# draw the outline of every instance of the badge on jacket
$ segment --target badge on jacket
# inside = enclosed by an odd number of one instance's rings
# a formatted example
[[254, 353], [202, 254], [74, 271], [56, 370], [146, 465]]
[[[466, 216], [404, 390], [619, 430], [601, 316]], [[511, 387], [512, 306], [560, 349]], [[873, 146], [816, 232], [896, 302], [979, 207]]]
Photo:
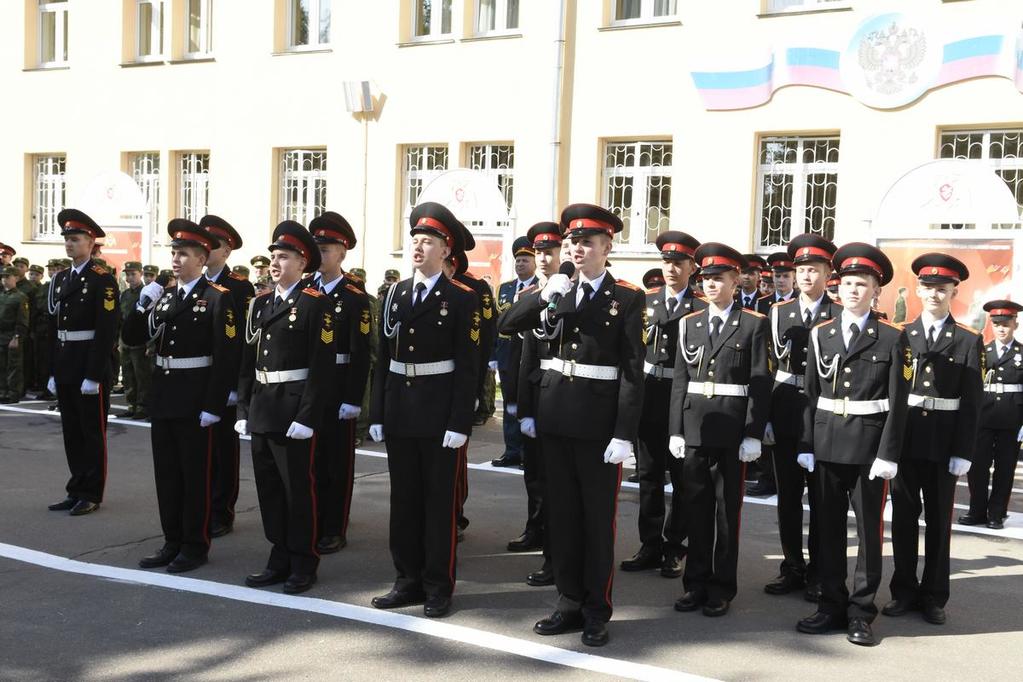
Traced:
[[[115, 306], [114, 293], [114, 289], [111, 287], [106, 287], [105, 289], [103, 306], [105, 311], [110, 312], [114, 310]], [[85, 290], [83, 287], [83, 294]]]
[[332, 315], [328, 313], [324, 313], [323, 318], [323, 325], [320, 336], [321, 340], [324, 344], [331, 344], [334, 340], [333, 320]]

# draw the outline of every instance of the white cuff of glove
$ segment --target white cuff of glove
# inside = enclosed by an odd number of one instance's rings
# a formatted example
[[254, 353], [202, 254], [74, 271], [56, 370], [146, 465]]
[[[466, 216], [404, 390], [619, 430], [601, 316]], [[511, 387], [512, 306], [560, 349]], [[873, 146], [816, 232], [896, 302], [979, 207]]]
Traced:
[[228, 406], [237, 406], [237, 391], [233, 390], [229, 394], [226, 404]]
[[685, 441], [683, 435], [670, 435], [668, 448], [673, 457], [677, 459], [683, 459], [685, 456]]
[[763, 445], [774, 445], [776, 442], [772, 424], [769, 421], [766, 425], [762, 441]]
[[519, 420], [519, 429], [522, 434], [530, 438], [536, 438], [537, 436], [535, 421], [532, 417], [527, 417]]
[[288, 438], [299, 440], [303, 440], [311, 438], [315, 432], [310, 428], [302, 424], [293, 421], [290, 425], [288, 430], [285, 435]]
[[625, 440], [616, 438], [612, 438], [605, 450], [603, 457], [605, 463], [616, 465], [624, 462], [632, 456], [632, 442]]
[[549, 302], [551, 296], [556, 293], [563, 296], [570, 291], [572, 287], [572, 283], [568, 276], [560, 273], [551, 275], [541, 292], [540, 297], [542, 301]]
[[956, 457], [951, 457], [949, 461], [949, 473], [957, 477], [962, 476], [968, 473], [971, 467], [971, 461]]
[[467, 441], [467, 435], [446, 430], [442, 442], [442, 447], [457, 449], [462, 447]]
[[1023, 442], [1023, 427], [1021, 427], [1021, 428], [1017, 435], [1017, 442]]
[[375, 442], [382, 442], [384, 439], [384, 432], [382, 424], [373, 424], [369, 426], [368, 432], [371, 438]]
[[509, 416], [513, 417], [517, 417], [517, 404], [511, 403], [513, 404], [507, 404], [505, 408]]
[[48, 378], [47, 386], [47, 390], [51, 393], [55, 395], [57, 394], [57, 387], [55, 382], [55, 378], [52, 376]]
[[200, 424], [201, 428], [206, 428], [221, 421], [221, 419], [219, 416], [209, 413], [203, 410], [200, 414]]
[[890, 480], [896, 476], [898, 471], [898, 465], [899, 464], [878, 458], [876, 458], [872, 463], [868, 477], [868, 481], [879, 477], [885, 480]]
[[80, 389], [80, 392], [84, 395], [95, 395], [99, 393], [99, 383], [89, 379], [83, 379]]
[[498, 371], [499, 367], [498, 368], [498, 363], [495, 359], [495, 361], [489, 361], [488, 364], [488, 369], [492, 371]]
[[139, 305], [144, 309], [161, 298], [165, 292], [165, 288], [154, 281], [144, 286], [140, 292]]
[[748, 463], [754, 461], [760, 457], [762, 449], [761, 441], [750, 437], [745, 437], [739, 446], [738, 456], [741, 462]]
[[234, 426], [234, 430], [240, 435], [248, 435], [247, 420], [241, 419], [242, 420], [237, 420]]
[[361, 414], [361, 406], [357, 406], [349, 404], [342, 403], [339, 409], [338, 416], [340, 420], [348, 420], [356, 418]]
[[815, 465], [815, 458], [813, 453], [801, 453], [797, 455], [797, 463], [808, 472], [813, 472]]

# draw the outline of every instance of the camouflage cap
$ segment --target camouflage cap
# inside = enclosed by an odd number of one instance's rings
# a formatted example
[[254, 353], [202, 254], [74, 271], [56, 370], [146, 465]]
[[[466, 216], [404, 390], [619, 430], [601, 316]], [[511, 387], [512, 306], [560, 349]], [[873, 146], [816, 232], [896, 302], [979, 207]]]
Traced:
[[243, 265], [236, 265], [232, 267], [232, 272], [247, 277], [250, 273], [249, 268]]
[[72, 264], [72, 260], [69, 258], [60, 258], [59, 261], [60, 265], [65, 268], [70, 268]]
[[391, 279], [400, 280], [400, 272], [396, 269], [387, 269], [384, 274], [384, 279]]
[[263, 255], [257, 255], [250, 260], [250, 265], [257, 267], [268, 267], [270, 263], [269, 258]]
[[41, 274], [45, 271], [44, 270], [42, 266], [37, 264], [33, 264], [29, 266], [29, 271], [34, 272]]
[[349, 274], [353, 275], [365, 281], [366, 277], [367, 277], [366, 272], [363, 268], [353, 268], [349, 270]]
[[123, 267], [123, 271], [142, 271], [142, 266], [141, 262], [135, 261], [127, 261]]
[[159, 270], [158, 266], [150, 264], [151, 265], [145, 265], [142, 269], [143, 273], [155, 275], [159, 274]]
[[172, 270], [168, 269], [163, 269], [165, 270], [160, 270], [158, 274], [161, 275], [165, 275], [170, 277], [174, 277], [174, 274]]
[[47, 266], [45, 267], [51, 268], [60, 267], [62, 264], [60, 259], [56, 258], [52, 258], [47, 261]]
[[29, 261], [26, 257], [20, 256], [13, 259], [12, 264], [19, 265], [23, 264], [25, 265], [29, 265]]
[[271, 284], [271, 279], [268, 275], [264, 275], [257, 279], [256, 284], [260, 286], [265, 286], [269, 287]]
[[14, 276], [18, 276], [20, 274], [19, 270], [12, 265], [2, 267], [0, 270], [0, 277]]

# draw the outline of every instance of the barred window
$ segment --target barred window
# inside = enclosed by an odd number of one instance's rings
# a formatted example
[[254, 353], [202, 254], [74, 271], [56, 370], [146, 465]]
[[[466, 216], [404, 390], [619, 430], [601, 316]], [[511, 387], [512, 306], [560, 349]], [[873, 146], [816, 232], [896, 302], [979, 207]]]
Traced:
[[767, 0], [765, 10], [768, 13], [792, 12], [818, 10], [839, 7], [845, 7], [849, 5], [849, 0]]
[[330, 43], [331, 0], [289, 0], [289, 47], [296, 48], [323, 45]]
[[672, 142], [666, 140], [639, 142], [610, 142], [606, 144], [603, 168], [603, 189], [602, 204], [622, 219], [624, 228], [615, 240], [622, 244], [637, 248], [654, 243], [659, 234], [669, 229], [671, 202], [671, 187], [673, 152]]
[[212, 52], [212, 0], [187, 0], [185, 7], [185, 54], [194, 57], [208, 54]]
[[32, 164], [33, 176], [32, 180], [33, 194], [32, 219], [32, 240], [55, 240], [60, 238], [60, 228], [57, 222], [57, 214], [64, 208], [66, 199], [66, 156], [62, 154], [54, 155], [38, 155], [33, 157]]
[[809, 232], [833, 241], [838, 183], [839, 137], [766, 137], [761, 139], [758, 158], [757, 203], [759, 210], [756, 240], [756, 249], [768, 251], [783, 247], [797, 234]]
[[[976, 160], [990, 165], [1006, 184], [1014, 196], [1023, 220], [1023, 128], [1009, 129], [954, 131], [944, 131], [940, 136], [939, 159], [963, 159]], [[1021, 229], [1023, 222], [981, 225], [982, 228], [1001, 229]], [[937, 229], [976, 229], [978, 224], [960, 224], [937, 224]]]
[[477, 0], [476, 33], [483, 35], [491, 33], [516, 30], [519, 26], [519, 0]]
[[403, 149], [403, 223], [407, 222], [413, 207], [417, 204], [422, 190], [436, 177], [448, 168], [448, 146], [412, 145], [406, 145]]
[[507, 208], [511, 211], [514, 200], [514, 144], [472, 144], [469, 150], [469, 167], [473, 170], [481, 171], [492, 177], [504, 197]]
[[280, 162], [280, 180], [279, 193], [280, 201], [279, 220], [295, 220], [304, 225], [326, 210], [327, 192], [327, 150], [290, 149], [281, 151]]
[[137, 48], [136, 55], [139, 60], [144, 61], [162, 58], [164, 51], [163, 39], [164, 31], [164, 0], [137, 0]]
[[68, 0], [39, 0], [38, 4], [39, 50], [39, 65], [44, 66], [62, 65], [68, 63]]
[[132, 152], [128, 157], [128, 163], [130, 174], [138, 186], [146, 202], [149, 218], [149, 229], [150, 237], [154, 243], [159, 243], [162, 235], [161, 223], [159, 215], [160, 197], [160, 152]]
[[614, 23], [620, 23], [624, 22], [658, 20], [674, 16], [677, 12], [677, 0], [615, 0], [614, 7]]
[[413, 0], [413, 36], [417, 38], [435, 38], [450, 34], [452, 30], [452, 0]]
[[178, 158], [178, 194], [177, 217], [183, 218], [196, 222], [208, 213], [208, 197], [210, 174], [210, 152], [181, 152]]

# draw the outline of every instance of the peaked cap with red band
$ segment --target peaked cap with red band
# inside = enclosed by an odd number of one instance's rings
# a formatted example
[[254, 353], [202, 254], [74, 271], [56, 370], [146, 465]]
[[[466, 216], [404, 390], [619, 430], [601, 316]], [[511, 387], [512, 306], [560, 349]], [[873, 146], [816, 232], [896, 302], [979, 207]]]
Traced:
[[217, 239], [221, 243], [225, 243], [233, 250], [240, 248], [243, 243], [242, 238], [232, 225], [225, 220], [215, 215], [210, 214], [203, 217], [199, 222], [199, 226], [203, 228]]
[[652, 268], [645, 273], [642, 277], [643, 286], [648, 289], [664, 285], [665, 281], [662, 270], [659, 268]]
[[746, 258], [736, 250], [724, 244], [713, 242], [706, 242], [696, 249], [695, 256], [696, 263], [700, 268], [700, 275], [709, 275], [718, 274], [729, 270], [742, 271], [748, 268], [749, 264]]
[[169, 221], [167, 230], [171, 240], [171, 247], [192, 246], [197, 246], [204, 249], [208, 252], [219, 247], [219, 242], [216, 236], [192, 221], [180, 218]]
[[569, 238], [587, 236], [597, 234], [602, 234], [612, 238], [624, 228], [621, 219], [608, 210], [593, 204], [578, 203], [570, 205], [564, 209], [561, 215], [560, 223], [564, 237]]
[[966, 265], [954, 257], [942, 253], [933, 252], [923, 254], [915, 259], [910, 267], [921, 283], [932, 284], [940, 284], [949, 283], [956, 284], [969, 278], [969, 271]]
[[1016, 315], [1023, 310], [1023, 305], [1006, 299], [989, 301], [984, 304], [983, 308], [989, 315], [992, 321], [997, 322], [1003, 322], [1015, 319]]
[[787, 252], [774, 252], [768, 256], [766, 260], [773, 272], [779, 272], [794, 271], [795, 269], [794, 263]]
[[349, 249], [354, 248], [357, 243], [356, 237], [353, 229], [344, 217], [334, 211], [327, 211], [313, 219], [309, 224], [309, 230], [317, 244], [340, 244]]
[[412, 211], [410, 217], [410, 234], [424, 233], [439, 237], [444, 240], [453, 253], [472, 249], [466, 245], [464, 241], [467, 230], [448, 208], [441, 204], [434, 202], [426, 202], [416, 206]]
[[656, 243], [657, 248], [660, 252], [661, 258], [667, 260], [681, 260], [694, 257], [696, 249], [700, 246], [700, 242], [689, 234], [679, 231], [667, 231], [657, 236]]
[[743, 255], [747, 262], [748, 266], [742, 270], [744, 271], [755, 270], [761, 274], [765, 271], [769, 272], [768, 266], [766, 261], [762, 256], [755, 254], [743, 254]]
[[526, 236], [531, 242], [534, 249], [538, 249], [559, 248], [563, 240], [560, 225], [552, 221], [543, 221], [535, 224], [529, 228]]
[[90, 236], [94, 239], [105, 237], [105, 233], [102, 229], [93, 219], [83, 212], [79, 210], [71, 208], [67, 208], [58, 213], [57, 220], [62, 230], [61, 234], [64, 236], [71, 234], [85, 234]]
[[832, 263], [839, 277], [849, 274], [870, 274], [876, 277], [882, 286], [887, 284], [892, 280], [894, 271], [891, 261], [881, 250], [874, 246], [865, 243], [855, 242], [844, 245], [837, 250], [833, 256]]
[[16, 254], [16, 250], [12, 247], [4, 243], [0, 242], [0, 255], [8, 255], [12, 256]]
[[795, 265], [812, 262], [822, 262], [830, 264], [837, 247], [830, 241], [818, 235], [810, 233], [805, 233], [795, 236], [789, 243], [787, 249], [788, 258]]
[[307, 260], [304, 272], [313, 272], [319, 268], [321, 261], [320, 252], [310, 232], [299, 223], [291, 220], [286, 220], [277, 225], [273, 233], [273, 243], [269, 245], [268, 250], [272, 252], [276, 250], [289, 250], [299, 254]]

